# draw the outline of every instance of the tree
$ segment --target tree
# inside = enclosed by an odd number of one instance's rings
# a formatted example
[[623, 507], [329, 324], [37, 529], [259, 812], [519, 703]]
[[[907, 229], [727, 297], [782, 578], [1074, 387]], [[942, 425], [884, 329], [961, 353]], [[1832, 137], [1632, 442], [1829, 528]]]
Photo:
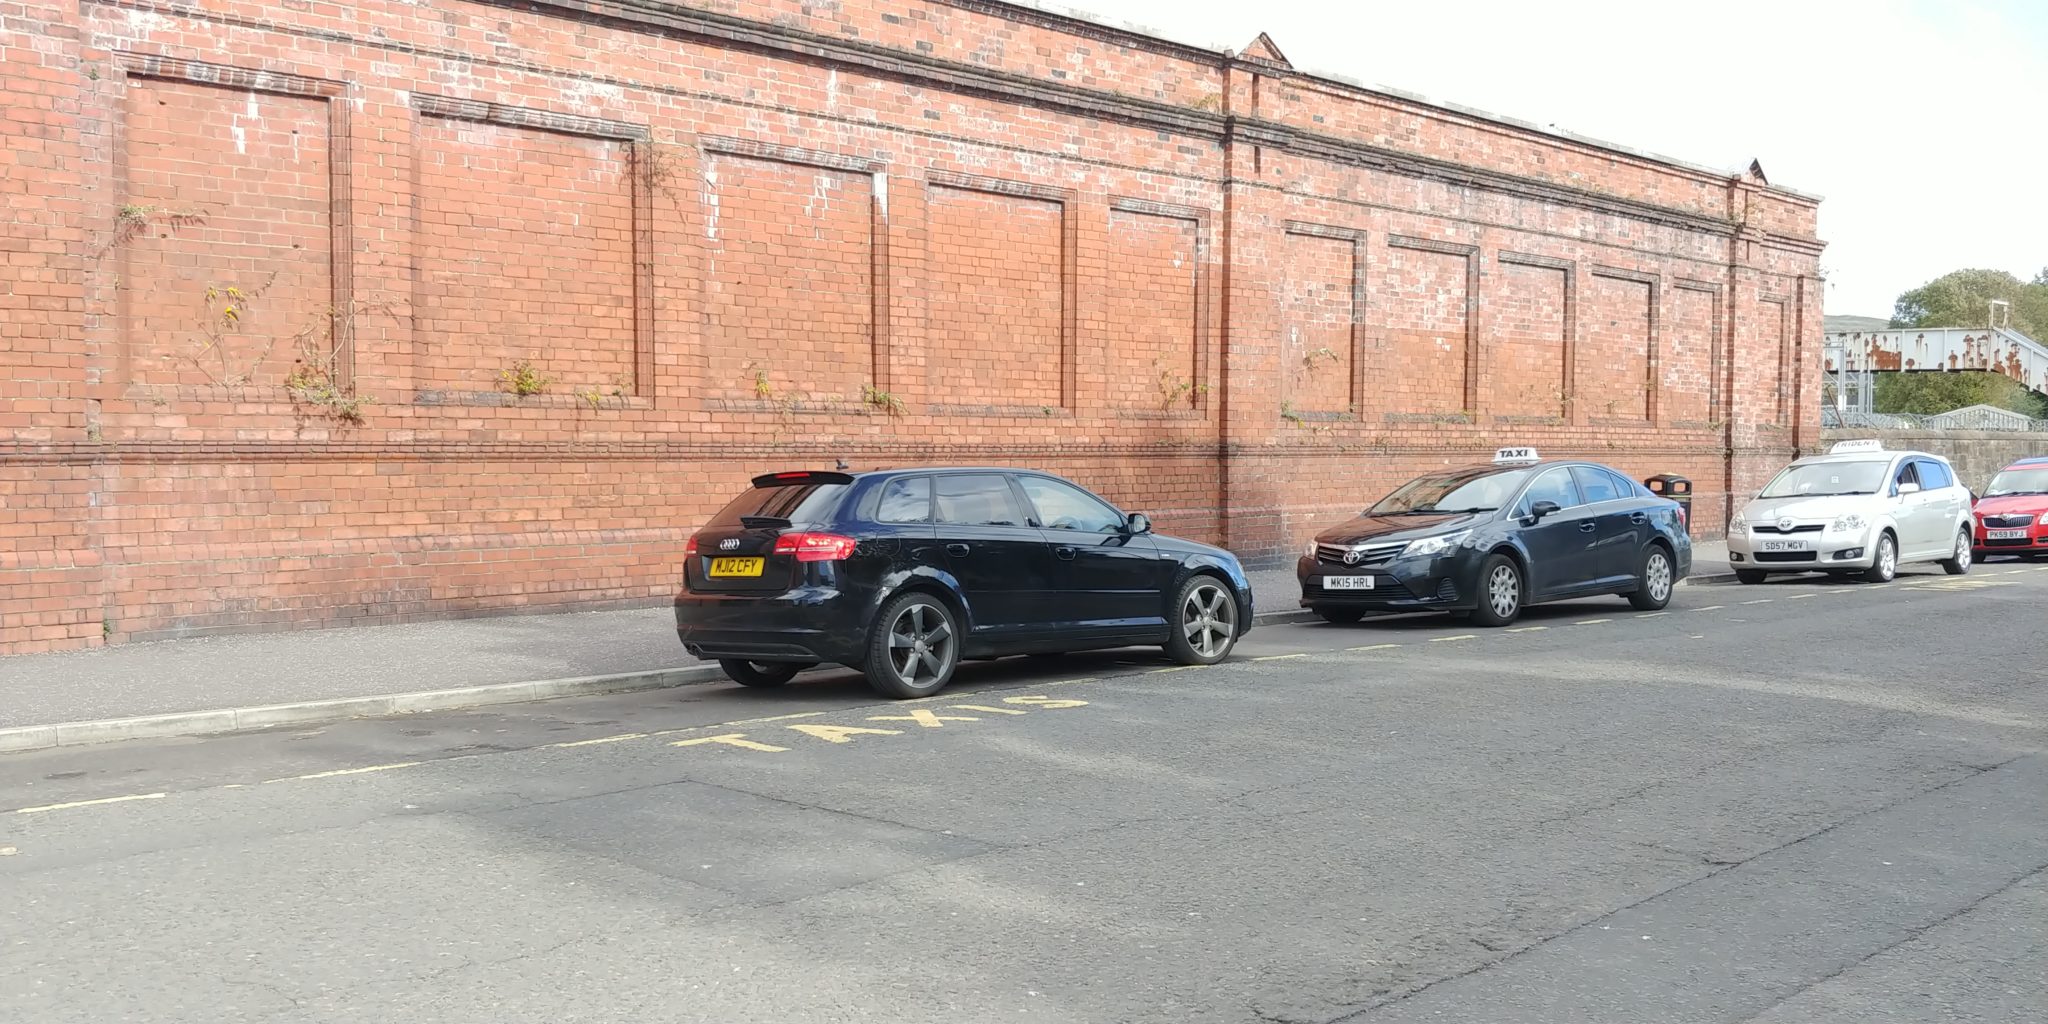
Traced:
[[1944, 327], [1979, 328], [1988, 326], [1992, 299], [2010, 302], [2012, 328], [2037, 340], [2048, 339], [2048, 267], [2031, 282], [2024, 282], [2004, 271], [1977, 269], [1957, 270], [1899, 296], [1892, 319], [1893, 328]]
[[1884, 372], [1875, 375], [1874, 410], [1881, 413], [1916, 414], [1936, 414], [1980, 404], [1985, 404], [2020, 412], [2035, 418], [2048, 418], [2048, 398], [2001, 374], [1983, 371], [1942, 372], [1938, 371]]

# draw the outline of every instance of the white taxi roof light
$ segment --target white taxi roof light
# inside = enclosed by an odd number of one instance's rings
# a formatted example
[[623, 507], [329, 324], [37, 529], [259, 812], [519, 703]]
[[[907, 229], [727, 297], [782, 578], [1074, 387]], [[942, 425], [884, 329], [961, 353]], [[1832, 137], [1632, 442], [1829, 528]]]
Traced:
[[1831, 447], [1830, 454], [1843, 454], [1873, 452], [1880, 452], [1884, 450], [1881, 439], [1862, 439], [1842, 441], [1837, 443]]
[[1511, 447], [1497, 450], [1492, 461], [1496, 464], [1507, 465], [1532, 464], [1541, 461], [1536, 449], [1529, 447]]

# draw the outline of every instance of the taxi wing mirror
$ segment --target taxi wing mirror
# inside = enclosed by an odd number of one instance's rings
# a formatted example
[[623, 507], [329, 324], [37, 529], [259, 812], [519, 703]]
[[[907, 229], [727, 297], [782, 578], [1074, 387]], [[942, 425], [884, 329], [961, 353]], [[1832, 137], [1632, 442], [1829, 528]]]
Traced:
[[1898, 496], [1905, 496], [1917, 493], [1921, 491], [1921, 487], [1918, 483], [1907, 482], [1898, 484], [1897, 489]]
[[1151, 533], [1152, 525], [1149, 517], [1142, 513], [1130, 513], [1126, 520], [1125, 529], [1128, 534], [1135, 535], [1141, 535]]
[[1556, 514], [1562, 510], [1560, 505], [1554, 501], [1544, 500], [1539, 500], [1530, 505], [1530, 517], [1539, 521], [1549, 516]]

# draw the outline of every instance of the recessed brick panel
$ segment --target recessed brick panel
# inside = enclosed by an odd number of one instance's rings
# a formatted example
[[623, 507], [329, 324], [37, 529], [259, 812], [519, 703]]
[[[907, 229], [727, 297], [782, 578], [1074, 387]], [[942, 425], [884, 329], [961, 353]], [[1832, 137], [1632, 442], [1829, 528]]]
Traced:
[[487, 393], [500, 389], [500, 374], [520, 361], [530, 361], [556, 392], [633, 390], [635, 376], [633, 144], [499, 124], [421, 116], [417, 125], [415, 384], [421, 389]]
[[927, 325], [933, 398], [948, 405], [1024, 408], [1062, 405], [1064, 203], [934, 184], [927, 199], [929, 244]]
[[1361, 313], [1357, 293], [1360, 243], [1354, 239], [1290, 232], [1286, 236], [1278, 300], [1281, 312], [1280, 374], [1286, 385], [1285, 400], [1293, 412], [1353, 413], [1354, 324]]
[[738, 399], [855, 402], [874, 381], [874, 200], [871, 174], [714, 153], [707, 156], [706, 197], [705, 347], [708, 366], [705, 394]]
[[1628, 422], [1646, 420], [1649, 408], [1650, 354], [1653, 284], [1595, 274], [1588, 278], [1581, 328], [1577, 399], [1580, 410], [1594, 421]]
[[1661, 369], [1662, 375], [1661, 392], [1662, 414], [1669, 423], [1708, 422], [1718, 415], [1711, 402], [1716, 391], [1713, 358], [1719, 347], [1714, 332], [1716, 325], [1716, 298], [1715, 293], [1678, 287], [1665, 292], [1661, 335], [1665, 346]]
[[1198, 221], [1112, 209], [1108, 223], [1110, 272], [1103, 278], [1104, 323], [1098, 351], [1105, 368], [1101, 402], [1115, 409], [1186, 410], [1201, 401], [1196, 354], [1198, 315]]
[[126, 173], [108, 254], [123, 270], [116, 289], [132, 382], [153, 385], [280, 387], [303, 346], [324, 342], [331, 303], [329, 116], [327, 100], [139, 77], [128, 82], [120, 137]]
[[1487, 302], [1491, 351], [1489, 412], [1498, 416], [1538, 418], [1563, 416], [1568, 385], [1567, 318], [1572, 269], [1502, 262], [1497, 267]]
[[1387, 342], [1378, 364], [1367, 368], [1368, 389], [1378, 391], [1387, 411], [1399, 414], [1455, 414], [1467, 409], [1465, 389], [1468, 358], [1468, 258], [1460, 255], [1412, 248], [1389, 248], [1382, 284], [1372, 288], [1374, 310], [1380, 319]]

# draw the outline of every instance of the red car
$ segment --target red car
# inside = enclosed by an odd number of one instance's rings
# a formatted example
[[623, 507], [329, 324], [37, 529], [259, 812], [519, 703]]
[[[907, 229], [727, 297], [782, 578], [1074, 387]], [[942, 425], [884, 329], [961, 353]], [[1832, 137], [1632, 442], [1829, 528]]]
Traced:
[[2031, 457], [2013, 463], [1994, 477], [1974, 506], [1975, 531], [1973, 549], [1977, 559], [1996, 554], [2013, 554], [2034, 558], [2048, 557], [2048, 457]]

